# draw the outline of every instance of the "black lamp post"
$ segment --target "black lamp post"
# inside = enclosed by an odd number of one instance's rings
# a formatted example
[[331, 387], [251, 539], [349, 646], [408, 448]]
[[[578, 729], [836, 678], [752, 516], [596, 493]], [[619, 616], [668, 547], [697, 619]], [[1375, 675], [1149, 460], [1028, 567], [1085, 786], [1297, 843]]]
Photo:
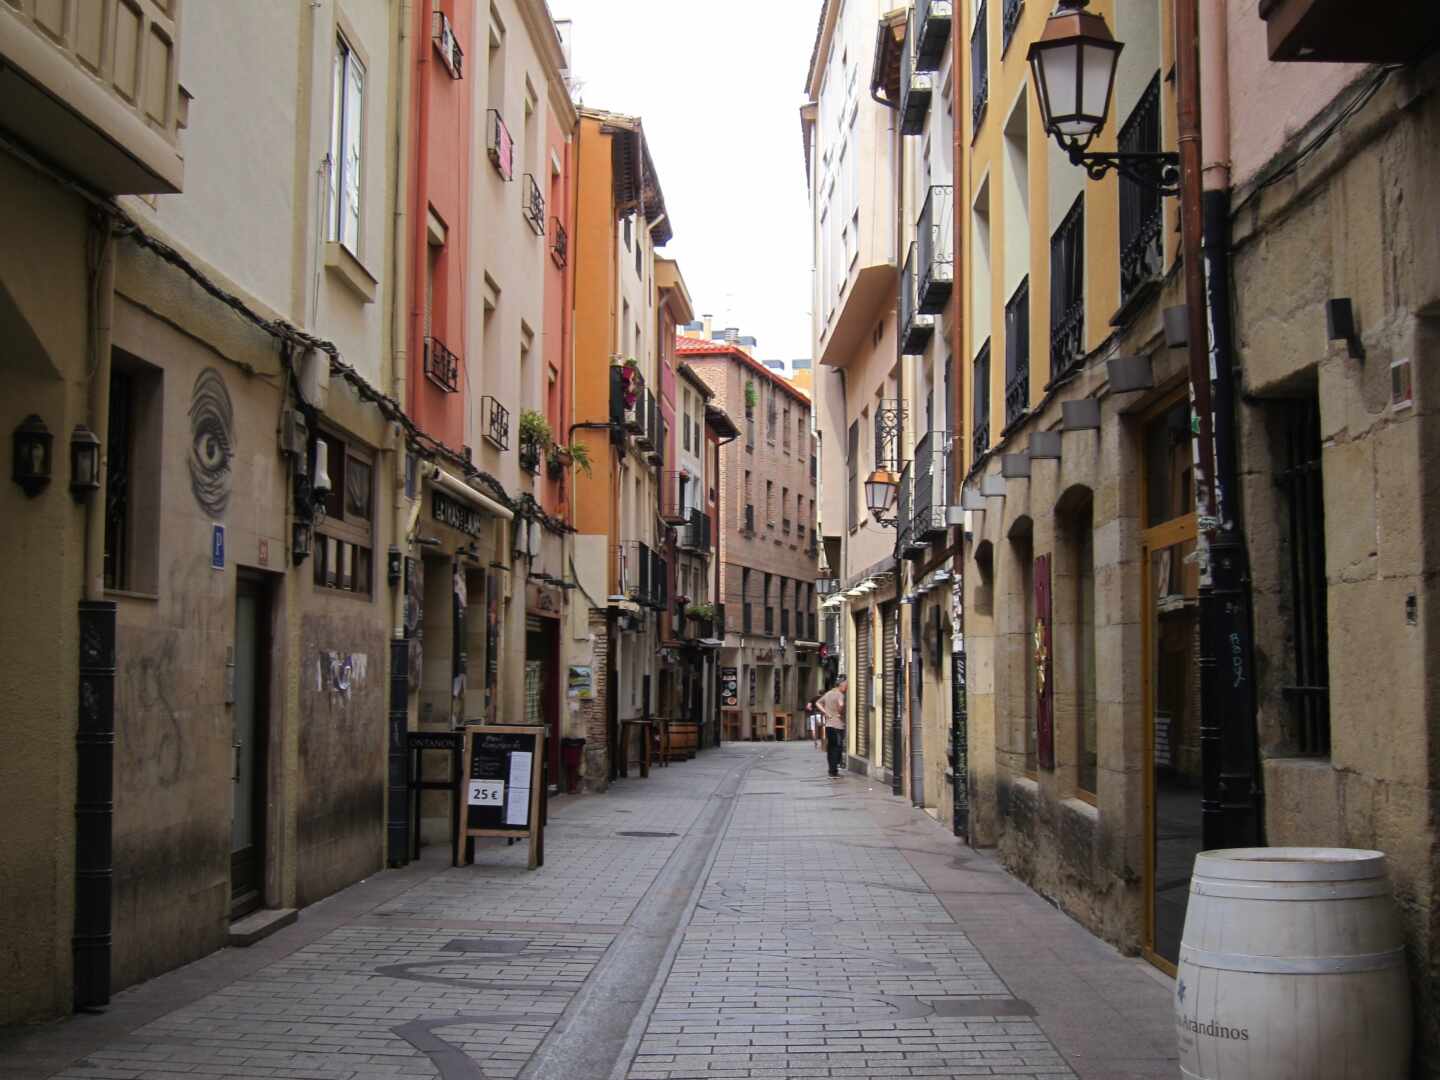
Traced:
[[1102, 130], [1110, 108], [1119, 55], [1124, 45], [1113, 38], [1102, 16], [1085, 11], [1089, 0], [1061, 0], [1039, 37], [1027, 52], [1044, 126], [1076, 165], [1083, 167], [1091, 178], [1098, 180], [1112, 169], [1137, 183], [1167, 194], [1178, 194], [1180, 177], [1178, 154], [1167, 152], [1107, 153], [1089, 152], [1089, 146]]

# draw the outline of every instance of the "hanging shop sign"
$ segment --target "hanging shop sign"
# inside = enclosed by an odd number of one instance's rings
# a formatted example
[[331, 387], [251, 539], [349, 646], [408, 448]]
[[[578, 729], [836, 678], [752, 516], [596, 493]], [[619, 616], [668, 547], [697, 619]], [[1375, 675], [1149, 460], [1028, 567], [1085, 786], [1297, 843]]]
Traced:
[[724, 708], [738, 708], [738, 669], [734, 667], [720, 667], [719, 672], [721, 703]]
[[437, 490], [432, 490], [432, 513], [436, 521], [476, 538], [480, 537], [485, 521], [485, 515], [478, 510], [467, 506]]
[[543, 796], [542, 770], [545, 732], [542, 727], [485, 725], [468, 725], [464, 732], [462, 791], [459, 803], [459, 831], [462, 838], [503, 836], [511, 839], [530, 838], [529, 869], [543, 865], [543, 816], [540, 801]]

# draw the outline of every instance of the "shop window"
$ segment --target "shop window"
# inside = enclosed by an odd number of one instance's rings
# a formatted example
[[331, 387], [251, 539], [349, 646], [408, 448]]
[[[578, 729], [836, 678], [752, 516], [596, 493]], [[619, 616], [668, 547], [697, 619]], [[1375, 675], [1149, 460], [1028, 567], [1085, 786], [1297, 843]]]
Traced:
[[367, 596], [373, 592], [374, 457], [371, 453], [339, 436], [324, 432], [316, 437], [317, 468], [322, 454], [331, 483], [331, 489], [316, 520], [313, 561], [313, 578], [315, 586]]
[[1035, 647], [1036, 617], [1034, 587], [1033, 529], [1029, 517], [1022, 517], [1012, 527], [1009, 538], [1012, 573], [1009, 594], [1012, 619], [1019, 615], [1018, 625], [1012, 623], [1011, 632], [1018, 636], [1015, 657], [1022, 669], [1010, 678], [1012, 715], [1023, 727], [1022, 737], [1024, 772], [1031, 777], [1038, 776]]
[[1097, 791], [1098, 762], [1095, 577], [1093, 534], [1093, 496], [1087, 488], [1076, 488], [1066, 493], [1057, 507], [1062, 542], [1064, 597], [1058, 597], [1057, 623], [1065, 621], [1066, 644], [1065, 671], [1057, 671], [1061, 689], [1071, 697], [1074, 723], [1076, 773], [1074, 782], [1078, 796], [1093, 802]]

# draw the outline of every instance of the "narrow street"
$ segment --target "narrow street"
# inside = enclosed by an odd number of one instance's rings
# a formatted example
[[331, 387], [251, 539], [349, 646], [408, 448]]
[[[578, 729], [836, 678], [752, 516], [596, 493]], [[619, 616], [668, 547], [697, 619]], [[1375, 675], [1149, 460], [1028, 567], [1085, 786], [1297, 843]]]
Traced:
[[861, 776], [826, 779], [822, 757], [807, 743], [733, 745], [616, 785], [606, 795], [559, 800], [552, 807], [543, 869], [526, 872], [523, 846], [483, 841], [472, 867], [451, 869], [436, 848], [408, 869], [380, 874], [300, 913], [298, 922], [249, 949], [229, 949], [118, 995], [105, 1013], [71, 1018], [0, 1045], [0, 1077], [124, 1080], [175, 1076], [329, 1078], [403, 1077], [669, 1080], [682, 1077], [957, 1076], [1156, 1078], [1176, 1075], [1169, 986], [1159, 974], [1111, 949], [1004, 872], [989, 854], [965, 849], [943, 827]]

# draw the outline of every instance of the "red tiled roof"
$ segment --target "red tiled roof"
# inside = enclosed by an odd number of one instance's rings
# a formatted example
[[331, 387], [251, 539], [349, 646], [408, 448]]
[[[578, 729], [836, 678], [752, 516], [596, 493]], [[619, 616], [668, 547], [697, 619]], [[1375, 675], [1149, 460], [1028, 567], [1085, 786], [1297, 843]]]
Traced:
[[786, 392], [809, 408], [812, 404], [808, 395], [787, 380], [759, 362], [743, 350], [722, 340], [710, 340], [677, 334], [676, 341], [676, 356], [701, 357], [705, 356], [728, 357], [735, 359]]

